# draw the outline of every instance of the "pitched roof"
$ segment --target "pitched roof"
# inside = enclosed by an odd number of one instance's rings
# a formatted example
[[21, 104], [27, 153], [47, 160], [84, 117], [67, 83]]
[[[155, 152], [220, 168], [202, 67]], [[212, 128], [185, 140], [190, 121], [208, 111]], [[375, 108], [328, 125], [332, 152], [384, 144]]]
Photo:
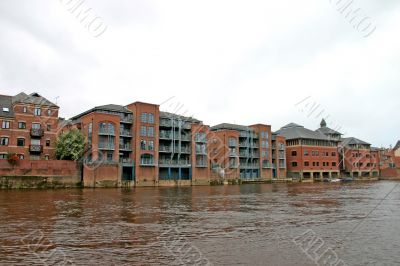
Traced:
[[192, 117], [188, 117], [172, 113], [168, 112], [160, 111], [160, 118], [178, 118], [184, 121], [187, 121], [195, 123], [200, 123], [201, 121]]
[[40, 105], [44, 105], [54, 107], [58, 107], [58, 106], [47, 99], [43, 97], [39, 94], [34, 92], [29, 95], [23, 92], [22, 92], [12, 97], [12, 100], [13, 104], [18, 103], [23, 103]]
[[396, 150], [400, 148], [400, 139], [395, 146], [394, 149], [395, 150]]
[[276, 133], [283, 136], [288, 140], [295, 139], [307, 139], [326, 140], [330, 140], [323, 133], [316, 131], [314, 131], [307, 129], [300, 125], [294, 123], [290, 123], [279, 130], [274, 133]]
[[102, 111], [107, 111], [119, 113], [123, 113], [132, 114], [132, 112], [127, 108], [125, 106], [113, 104], [106, 104], [108, 105], [97, 106], [84, 112], [77, 115], [71, 118], [70, 120], [74, 120], [78, 119], [83, 116], [93, 112]]
[[352, 145], [372, 145], [368, 143], [359, 139], [352, 137], [348, 137], [350, 138], [343, 138], [342, 141], [343, 146]]
[[343, 135], [343, 134], [328, 127], [322, 127], [316, 130], [317, 131], [318, 131], [322, 133], [322, 134], [329, 135]]
[[0, 117], [6, 117], [10, 118], [14, 117], [14, 115], [12, 105], [12, 96], [2, 95], [0, 95]]
[[254, 131], [254, 129], [250, 127], [241, 125], [225, 123], [221, 123], [221, 124], [216, 125], [210, 128], [212, 131], [223, 130], [230, 130], [247, 131]]

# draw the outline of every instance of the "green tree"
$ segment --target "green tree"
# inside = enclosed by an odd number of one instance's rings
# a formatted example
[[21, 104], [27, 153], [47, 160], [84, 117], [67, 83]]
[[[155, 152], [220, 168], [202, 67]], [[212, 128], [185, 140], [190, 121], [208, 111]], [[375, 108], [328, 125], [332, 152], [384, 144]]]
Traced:
[[72, 129], [72, 130], [62, 134], [57, 138], [56, 145], [56, 155], [57, 159], [62, 160], [77, 160], [82, 157], [85, 147], [85, 137], [82, 132], [76, 129]]

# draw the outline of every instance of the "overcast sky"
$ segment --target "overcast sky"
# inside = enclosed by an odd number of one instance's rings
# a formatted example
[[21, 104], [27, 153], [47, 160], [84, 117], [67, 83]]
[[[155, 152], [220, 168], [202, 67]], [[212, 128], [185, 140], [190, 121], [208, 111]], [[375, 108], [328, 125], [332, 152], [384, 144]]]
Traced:
[[[374, 0], [356, 1], [342, 13], [338, 11], [337, 0], [278, 0], [242, 1], [228, 0], [189, 0], [85, 1], [79, 8], [91, 8], [90, 13], [98, 16], [89, 29], [71, 9], [74, 0], [1, 0], [0, 5], [0, 93], [13, 95], [22, 92], [38, 92], [61, 107], [60, 115], [67, 118], [95, 106], [111, 103], [124, 105], [136, 101], [163, 104], [162, 109], [172, 111], [180, 106], [178, 113], [192, 115], [210, 125], [226, 122], [247, 125], [257, 123], [271, 124], [274, 131], [291, 121], [316, 130], [322, 117], [328, 117], [328, 126], [339, 129], [348, 136], [354, 136], [378, 146], [394, 144], [400, 137], [399, 101], [400, 67], [400, 0]], [[346, 17], [346, 12], [358, 10]], [[351, 21], [355, 13], [359, 16]]]

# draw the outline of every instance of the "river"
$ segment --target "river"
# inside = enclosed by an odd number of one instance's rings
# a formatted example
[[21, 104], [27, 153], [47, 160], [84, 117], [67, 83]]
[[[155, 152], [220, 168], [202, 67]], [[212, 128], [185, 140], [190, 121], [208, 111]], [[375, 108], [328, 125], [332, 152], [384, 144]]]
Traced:
[[400, 182], [389, 181], [378, 182], [332, 183], [257, 184], [244, 185], [167, 188], [101, 189], [27, 190], [0, 190], [0, 265], [195, 265], [326, 265], [328, 261], [340, 265], [395, 265], [400, 263]]

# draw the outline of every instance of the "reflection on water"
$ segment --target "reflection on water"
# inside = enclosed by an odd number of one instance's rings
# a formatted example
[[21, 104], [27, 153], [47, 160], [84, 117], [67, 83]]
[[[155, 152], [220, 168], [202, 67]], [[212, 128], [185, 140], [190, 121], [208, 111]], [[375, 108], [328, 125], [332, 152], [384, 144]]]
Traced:
[[[312, 265], [312, 261], [291, 241], [307, 230], [312, 230], [349, 265], [359, 265], [370, 264], [391, 265], [400, 263], [400, 185], [371, 213], [392, 188], [400, 183], [383, 181], [367, 183], [339, 184], [285, 184], [171, 188], [139, 188], [131, 190], [108, 189], [0, 191], [0, 265], [53, 263], [56, 259], [68, 259], [77, 265], [130, 265], [187, 264], [182, 250], [176, 250], [177, 242], [184, 243], [193, 256], [202, 256], [215, 265]], [[358, 225], [357, 229], [350, 233]]]

